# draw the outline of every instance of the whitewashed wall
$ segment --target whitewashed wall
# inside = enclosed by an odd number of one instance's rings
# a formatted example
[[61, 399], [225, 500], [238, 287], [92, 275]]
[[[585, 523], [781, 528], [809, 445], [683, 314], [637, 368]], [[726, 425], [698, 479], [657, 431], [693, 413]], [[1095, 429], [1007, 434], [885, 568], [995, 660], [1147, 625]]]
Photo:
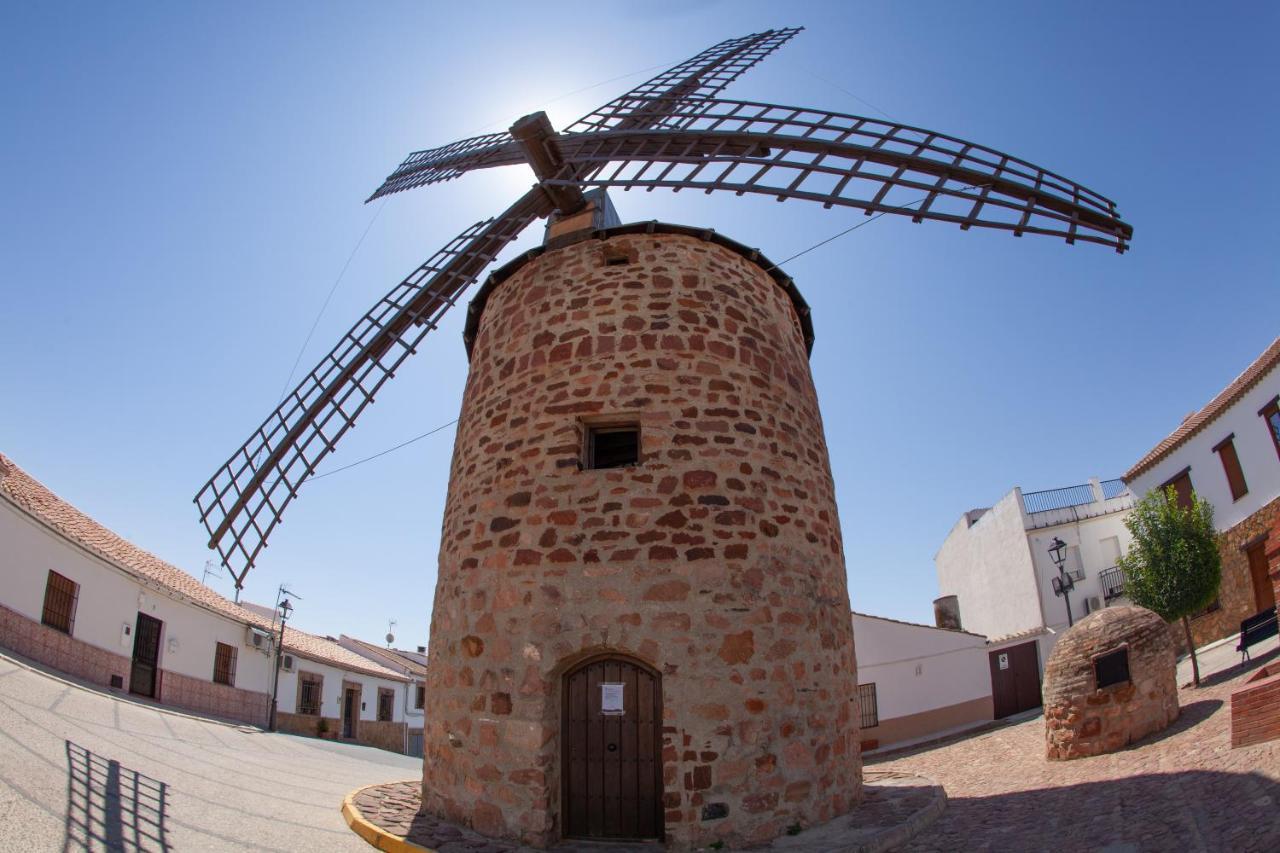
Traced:
[[[1078, 621], [1087, 615], [1085, 601], [1091, 596], [1103, 601], [1103, 591], [1099, 576], [1102, 571], [1115, 565], [1113, 546], [1105, 541], [1112, 538], [1123, 555], [1132, 539], [1124, 523], [1130, 512], [1126, 510], [1073, 523], [1038, 529], [1028, 533], [1030, 550], [1039, 587], [1039, 596], [1045, 617], [1045, 626], [1054, 631], [1065, 630], [1068, 626], [1064, 600], [1054, 594], [1051, 581], [1058, 573], [1048, 550], [1053, 538], [1060, 538], [1079, 558], [1078, 566], [1084, 571], [1084, 579], [1076, 582], [1075, 589], [1069, 594], [1074, 620]], [[1065, 565], [1070, 568], [1073, 562], [1069, 560]]]
[[968, 633], [907, 624], [855, 612], [853, 622], [859, 683], [876, 683], [879, 718], [886, 720], [955, 705], [991, 695], [991, 684], [985, 638]]
[[297, 713], [297, 680], [300, 670], [323, 676], [321, 716], [342, 719], [341, 699], [343, 680], [361, 684], [361, 707], [359, 720], [377, 720], [377, 707], [378, 687], [395, 690], [395, 701], [393, 705], [393, 722], [404, 722], [405, 683], [389, 679], [344, 670], [334, 665], [317, 661], [286, 651], [294, 656], [294, 672], [281, 671], [277, 707], [281, 713]]
[[952, 529], [935, 557], [940, 595], [957, 595], [962, 626], [965, 630], [989, 636], [1008, 634], [1041, 627], [1043, 618], [1026, 533], [1020, 491], [1015, 489], [990, 508], [971, 527], [964, 515]]
[[80, 585], [72, 635], [76, 639], [126, 657], [132, 656], [133, 630], [139, 610], [163, 622], [159, 662], [160, 668], [207, 681], [212, 681], [216, 641], [238, 648], [235, 687], [260, 692], [270, 692], [270, 668], [266, 658], [245, 645], [246, 625], [182, 599], [168, 589], [147, 585], [109, 562], [76, 545], [0, 497], [0, 603], [37, 622], [41, 620], [48, 570], [56, 571]]
[[[1273, 368], [1262, 380], [1217, 418], [1154, 466], [1136, 477], [1128, 485], [1138, 497], [1160, 486], [1189, 466], [1192, 484], [1196, 494], [1213, 504], [1216, 526], [1219, 531], [1227, 530], [1257, 511], [1280, 495], [1280, 458], [1268, 432], [1268, 426], [1257, 411], [1280, 393], [1280, 368]], [[1249, 492], [1238, 501], [1233, 500], [1221, 460], [1212, 448], [1234, 432], [1233, 441]]]

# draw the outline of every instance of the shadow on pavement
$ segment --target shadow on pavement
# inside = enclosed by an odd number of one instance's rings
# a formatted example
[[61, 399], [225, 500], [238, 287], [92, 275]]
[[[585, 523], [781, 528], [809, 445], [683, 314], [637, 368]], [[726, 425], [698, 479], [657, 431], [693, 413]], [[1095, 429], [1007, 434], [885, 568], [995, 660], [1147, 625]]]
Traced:
[[1280, 657], [1280, 648], [1276, 648], [1263, 653], [1252, 656], [1244, 665], [1234, 664], [1227, 668], [1219, 670], [1207, 675], [1202, 675], [1201, 682], [1201, 689], [1215, 686], [1231, 680], [1245, 673], [1249, 672], [1275, 660]]
[[908, 851], [995, 850], [1111, 851], [1276, 850], [1280, 844], [1280, 784], [1262, 774], [1207, 771], [1190, 771], [1164, 774], [1151, 774], [980, 797], [952, 797], [942, 818], [901, 849]]
[[65, 745], [68, 768], [68, 780], [64, 851], [99, 849], [129, 853], [137, 851], [169, 851], [170, 847], [166, 837], [167, 784], [124, 767], [117, 761], [104, 758], [68, 740]]

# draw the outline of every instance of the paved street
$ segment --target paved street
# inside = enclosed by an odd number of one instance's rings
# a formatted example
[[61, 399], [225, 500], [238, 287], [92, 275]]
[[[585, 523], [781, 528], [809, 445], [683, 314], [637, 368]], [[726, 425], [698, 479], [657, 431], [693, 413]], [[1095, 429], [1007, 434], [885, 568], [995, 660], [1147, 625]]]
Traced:
[[[904, 848], [910, 851], [1109, 851], [1274, 851], [1280, 849], [1280, 740], [1233, 750], [1229, 743], [1230, 693], [1246, 675], [1238, 667], [1239, 656], [1220, 653], [1209, 659], [1228, 663], [1225, 669], [1206, 668], [1205, 688], [1180, 690], [1181, 717], [1173, 726], [1117, 753], [1065, 762], [1045, 761], [1045, 738], [1042, 716], [982, 735], [868, 764], [868, 769], [915, 771], [943, 783], [949, 798], [948, 812]], [[1254, 654], [1257, 664], [1278, 658], [1275, 651]]]
[[338, 810], [344, 795], [361, 785], [412, 778], [420, 774], [420, 760], [365, 747], [262, 732], [185, 716], [85, 688], [27, 667], [0, 653], [0, 851], [86, 850], [180, 850], [369, 851], [369, 847], [347, 828]]

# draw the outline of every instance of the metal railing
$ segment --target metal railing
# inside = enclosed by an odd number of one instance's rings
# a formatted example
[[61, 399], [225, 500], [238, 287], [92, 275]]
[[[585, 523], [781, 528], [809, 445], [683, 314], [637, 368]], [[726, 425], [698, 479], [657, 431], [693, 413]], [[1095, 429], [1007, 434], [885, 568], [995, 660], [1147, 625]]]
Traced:
[[1111, 567], [1099, 573], [1099, 580], [1101, 584], [1105, 601], [1109, 601], [1124, 594], [1124, 573], [1119, 567]]
[[1118, 497], [1126, 491], [1127, 487], [1123, 479], [1102, 480], [1101, 483], [1104, 499], [1110, 499]]
[[1022, 497], [1024, 508], [1027, 513], [1032, 513], [1064, 508], [1091, 503], [1095, 498], [1091, 486], [1087, 484], [1034, 492], [1023, 492]]

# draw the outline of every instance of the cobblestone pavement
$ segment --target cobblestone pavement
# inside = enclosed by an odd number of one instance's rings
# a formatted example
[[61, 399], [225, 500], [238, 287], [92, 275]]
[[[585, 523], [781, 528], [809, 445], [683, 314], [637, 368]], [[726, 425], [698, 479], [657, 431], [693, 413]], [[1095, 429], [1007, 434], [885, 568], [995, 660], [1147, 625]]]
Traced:
[[[771, 844], [752, 849], [782, 853], [830, 853], [888, 840], [890, 834], [897, 833], [899, 837], [910, 837], [937, 817], [945, 806], [945, 797], [939, 787], [915, 774], [892, 771], [873, 771], [867, 774], [863, 804], [853, 813], [791, 836], [784, 836]], [[419, 785], [413, 781], [379, 785], [359, 792], [352, 801], [365, 819], [394, 834], [442, 853], [538, 853], [530, 848], [515, 843], [485, 838], [475, 832], [418, 812], [420, 802]], [[660, 853], [664, 846], [654, 843], [622, 844], [567, 841], [553, 847], [554, 853]]]
[[276, 734], [159, 709], [147, 703], [76, 684], [0, 653], [0, 851], [242, 851], [347, 851], [365, 853], [372, 849], [346, 826], [338, 809], [344, 795], [357, 786], [412, 777], [420, 772], [421, 760], [366, 747]]
[[1117, 753], [1065, 762], [1047, 762], [1042, 716], [984, 734], [867, 763], [869, 770], [898, 770], [922, 773], [943, 783], [948, 797], [948, 812], [901, 850], [913, 851], [1159, 851], [1280, 851], [1280, 740], [1234, 750], [1230, 749], [1230, 693], [1254, 667], [1277, 655], [1257, 656], [1247, 671], [1234, 667], [1209, 675], [1201, 689], [1180, 690], [1181, 717], [1173, 726]]

